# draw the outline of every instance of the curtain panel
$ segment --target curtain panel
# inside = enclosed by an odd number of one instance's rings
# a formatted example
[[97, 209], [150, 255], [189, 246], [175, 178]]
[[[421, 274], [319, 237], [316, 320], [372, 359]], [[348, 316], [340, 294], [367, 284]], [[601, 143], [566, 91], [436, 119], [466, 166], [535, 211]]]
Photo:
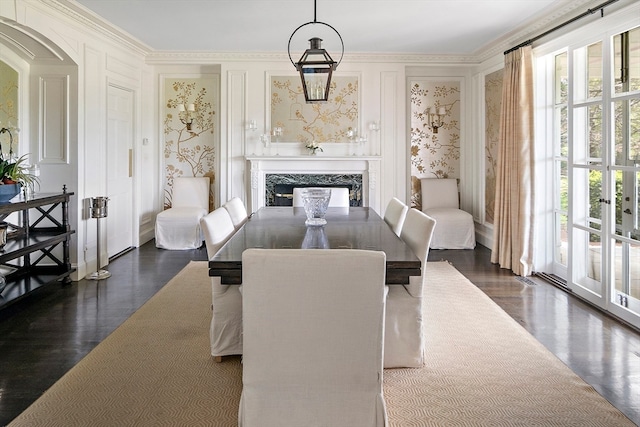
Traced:
[[496, 180], [494, 234], [491, 262], [499, 264], [501, 268], [511, 269], [516, 275], [527, 276], [532, 273], [533, 264], [533, 225], [534, 215], [533, 211], [534, 189], [533, 81], [532, 52], [531, 46], [526, 46], [505, 55], [505, 60]]

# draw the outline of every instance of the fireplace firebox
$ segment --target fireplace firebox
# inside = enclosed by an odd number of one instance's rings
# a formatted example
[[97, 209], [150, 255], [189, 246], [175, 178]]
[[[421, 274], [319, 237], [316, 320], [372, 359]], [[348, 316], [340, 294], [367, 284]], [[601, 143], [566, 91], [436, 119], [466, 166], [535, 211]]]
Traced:
[[298, 187], [338, 187], [349, 188], [350, 198], [350, 206], [362, 206], [362, 174], [266, 174], [265, 179], [265, 198], [267, 206], [292, 206], [293, 202], [292, 198], [293, 188]]

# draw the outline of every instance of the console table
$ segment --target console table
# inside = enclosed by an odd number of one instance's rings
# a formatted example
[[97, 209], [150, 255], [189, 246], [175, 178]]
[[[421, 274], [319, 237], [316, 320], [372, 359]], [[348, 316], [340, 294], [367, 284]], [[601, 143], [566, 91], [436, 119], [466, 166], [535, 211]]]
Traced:
[[0, 294], [0, 309], [39, 289], [48, 284], [55, 282], [71, 283], [70, 275], [74, 270], [70, 264], [69, 241], [74, 231], [70, 229], [68, 217], [68, 202], [73, 193], [67, 192], [65, 186], [62, 193], [42, 193], [26, 197], [20, 194], [8, 202], [0, 203], [0, 220], [8, 223], [7, 243], [0, 252], [0, 274], [5, 275], [6, 287]]

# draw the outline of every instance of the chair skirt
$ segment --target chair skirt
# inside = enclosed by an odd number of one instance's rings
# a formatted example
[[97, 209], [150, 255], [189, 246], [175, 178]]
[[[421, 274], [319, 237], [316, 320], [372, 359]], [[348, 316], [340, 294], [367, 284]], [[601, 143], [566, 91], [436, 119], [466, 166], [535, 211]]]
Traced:
[[177, 250], [195, 249], [201, 247], [204, 240], [200, 225], [200, 218], [204, 217], [207, 213], [207, 209], [192, 207], [175, 207], [163, 211], [158, 214], [156, 218], [155, 233], [155, 243], [158, 248]]
[[434, 230], [430, 245], [430, 249], [474, 249], [476, 244], [475, 237], [475, 230], [473, 216], [466, 211], [454, 208], [431, 208], [424, 211], [426, 214], [435, 219], [437, 224]]
[[213, 313], [210, 328], [211, 353], [213, 357], [233, 355], [241, 355], [243, 350], [242, 333], [242, 301], [241, 286], [235, 285], [220, 285], [220, 277], [212, 277], [212, 299]]
[[425, 349], [423, 329], [422, 306], [422, 297], [412, 297], [403, 285], [388, 286], [389, 290], [386, 303], [384, 349], [384, 368], [418, 368], [424, 365]]

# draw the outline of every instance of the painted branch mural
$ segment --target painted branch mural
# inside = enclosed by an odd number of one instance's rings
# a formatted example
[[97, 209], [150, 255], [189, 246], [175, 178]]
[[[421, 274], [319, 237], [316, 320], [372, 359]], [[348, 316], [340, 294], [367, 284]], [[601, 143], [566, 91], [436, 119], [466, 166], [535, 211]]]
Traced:
[[317, 143], [347, 142], [347, 131], [357, 128], [359, 109], [358, 81], [356, 77], [335, 76], [331, 83], [328, 102], [323, 104], [305, 104], [304, 95], [299, 77], [275, 76], [271, 78], [271, 129], [282, 128], [283, 132], [282, 137], [282, 142], [301, 142], [307, 144], [315, 141]]
[[[206, 87], [217, 88], [213, 79], [200, 78], [169, 81], [165, 80], [165, 91], [167, 95], [164, 125], [165, 142], [164, 149], [166, 181], [165, 186], [165, 209], [171, 207], [173, 181], [176, 177], [203, 176], [209, 177], [213, 186], [215, 178], [215, 95]], [[210, 204], [210, 210], [214, 205], [214, 197], [211, 191]]]
[[421, 209], [420, 178], [459, 178], [460, 158], [460, 88], [459, 82], [437, 82], [424, 79], [412, 81], [410, 85], [411, 143], [411, 151], [410, 155], [412, 188], [411, 193], [411, 206]]
[[485, 81], [485, 222], [493, 225], [494, 217], [496, 174], [500, 120], [503, 76], [503, 70], [499, 70], [486, 76]]
[[13, 146], [10, 147], [10, 142], [9, 138], [0, 138], [0, 150], [3, 155], [7, 156], [10, 151], [17, 152], [19, 144], [18, 121], [17, 113], [18, 105], [18, 72], [0, 60], [0, 80], [1, 84], [0, 91], [0, 128], [7, 128], [12, 132], [13, 138]]

